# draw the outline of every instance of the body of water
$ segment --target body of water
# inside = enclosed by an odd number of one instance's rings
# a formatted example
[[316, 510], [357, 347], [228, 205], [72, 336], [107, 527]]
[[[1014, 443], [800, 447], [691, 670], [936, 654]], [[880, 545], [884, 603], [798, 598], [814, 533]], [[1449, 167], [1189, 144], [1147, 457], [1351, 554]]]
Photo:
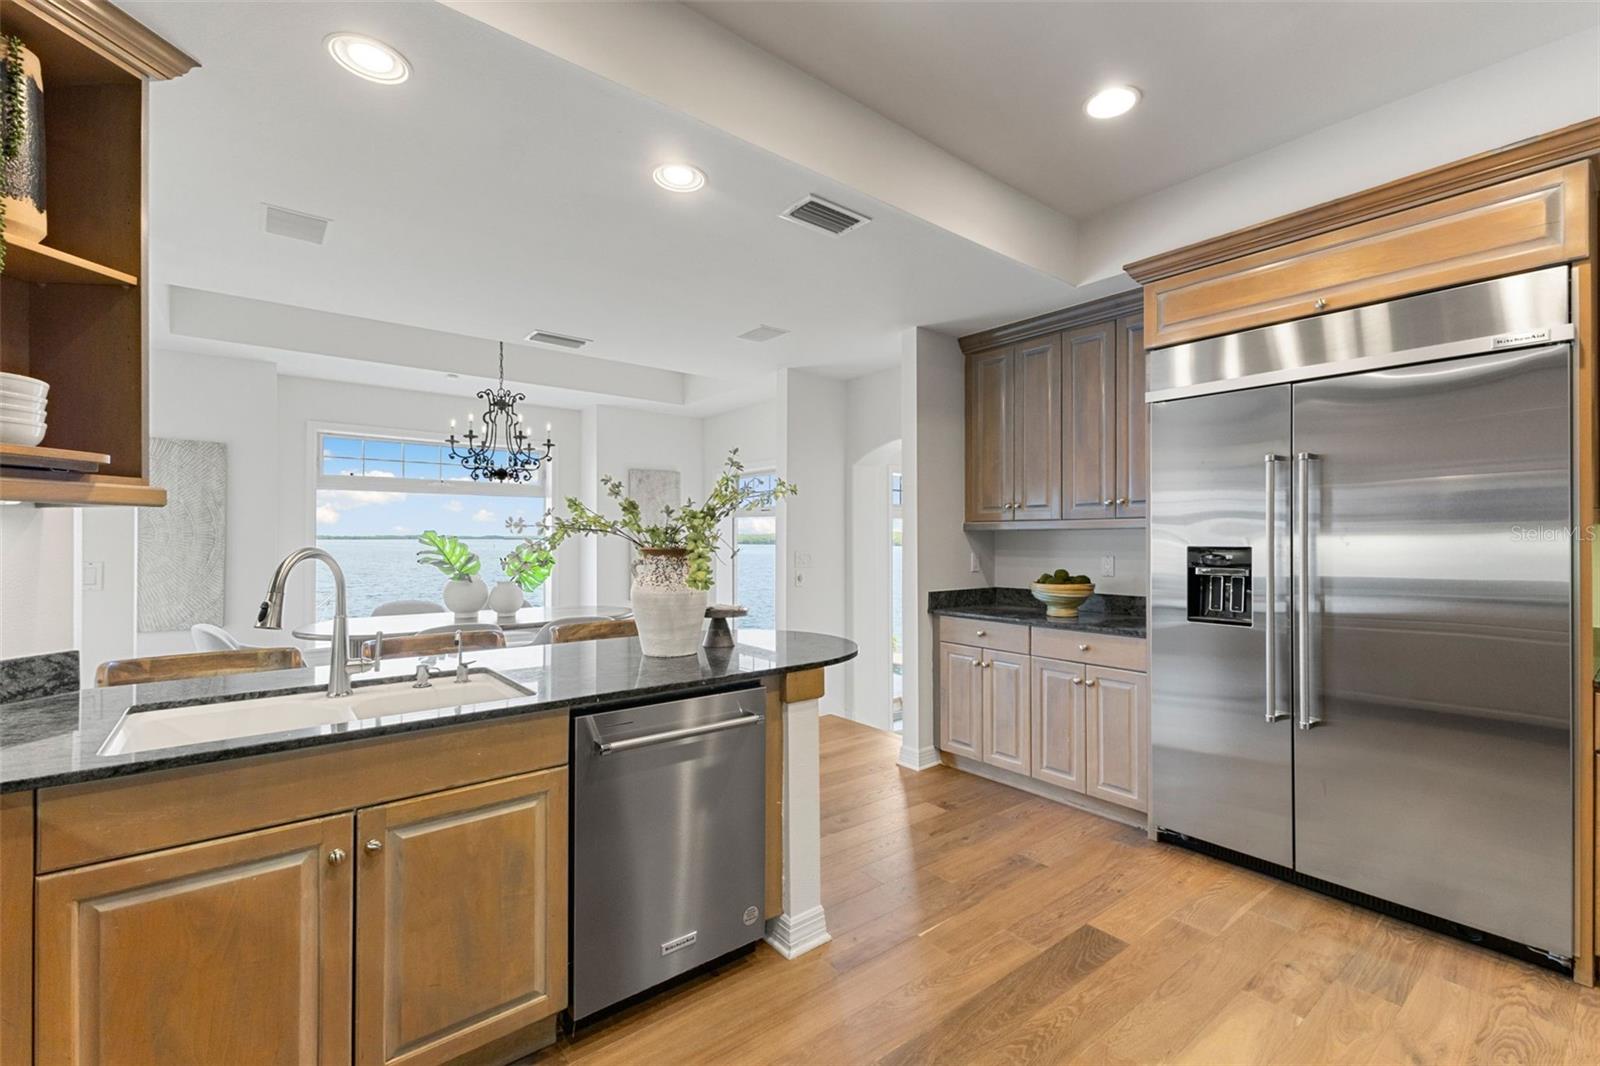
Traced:
[[[395, 600], [415, 599], [441, 603], [445, 574], [415, 561], [421, 545], [410, 539], [354, 539], [318, 538], [317, 545], [336, 557], [345, 575], [348, 614], [353, 617], [370, 616], [378, 605]], [[479, 575], [490, 586], [506, 578], [498, 560], [520, 542], [520, 538], [462, 538], [483, 562]], [[334, 594], [332, 581], [326, 567], [317, 566], [317, 618], [332, 618]], [[525, 597], [534, 606], [544, 605], [544, 586]]]

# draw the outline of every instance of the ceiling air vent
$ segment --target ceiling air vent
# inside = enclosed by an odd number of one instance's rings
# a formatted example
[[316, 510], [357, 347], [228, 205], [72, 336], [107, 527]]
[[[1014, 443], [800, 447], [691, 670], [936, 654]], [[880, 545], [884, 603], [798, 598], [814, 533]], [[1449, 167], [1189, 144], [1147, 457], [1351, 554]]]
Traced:
[[738, 335], [738, 338], [756, 342], [764, 342], [788, 334], [789, 330], [763, 324]]
[[538, 344], [572, 350], [581, 349], [592, 343], [591, 339], [583, 338], [541, 330], [535, 330], [526, 336], [526, 340]]
[[820, 230], [835, 237], [856, 229], [870, 221], [868, 217], [813, 195], [808, 197], [786, 210], [781, 217], [790, 221]]
[[264, 204], [265, 210], [264, 230], [268, 233], [321, 245], [324, 241], [329, 219], [269, 204]]

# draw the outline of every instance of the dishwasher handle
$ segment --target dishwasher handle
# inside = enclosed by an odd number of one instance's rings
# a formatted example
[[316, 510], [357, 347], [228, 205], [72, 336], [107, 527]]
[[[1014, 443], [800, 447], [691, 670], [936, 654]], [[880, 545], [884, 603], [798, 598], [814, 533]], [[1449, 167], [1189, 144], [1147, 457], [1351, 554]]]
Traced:
[[602, 755], [646, 747], [686, 738], [709, 734], [751, 725], [762, 721], [761, 715], [745, 713], [735, 718], [694, 726], [675, 729], [614, 741], [604, 741], [592, 715], [585, 719], [596, 750]]

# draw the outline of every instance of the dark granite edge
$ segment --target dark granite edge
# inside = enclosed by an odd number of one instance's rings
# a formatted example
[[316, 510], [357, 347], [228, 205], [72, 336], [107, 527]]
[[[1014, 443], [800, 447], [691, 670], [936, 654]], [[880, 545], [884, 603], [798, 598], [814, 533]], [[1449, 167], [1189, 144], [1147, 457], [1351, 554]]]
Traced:
[[79, 686], [80, 656], [78, 649], [0, 660], [0, 704], [59, 695], [68, 691], [76, 691]]
[[1086, 600], [1076, 618], [1051, 618], [1046, 615], [1044, 605], [1034, 598], [1030, 590], [999, 587], [929, 592], [929, 613], [937, 616], [1010, 623], [1034, 627], [1098, 633], [1142, 639], [1148, 638], [1145, 597], [1117, 594], [1097, 594]]
[[[802, 663], [762, 668], [689, 682], [666, 682], [540, 704], [537, 690], [524, 699], [464, 706], [457, 715], [375, 725], [330, 732], [323, 727], [312, 727], [232, 740], [170, 748], [171, 755], [147, 757], [135, 762], [82, 767], [0, 783], [0, 794], [124, 777], [283, 752], [540, 713], [590, 713], [626, 707], [661, 694], [701, 695], [739, 687], [774, 676], [837, 665], [858, 657], [859, 649], [853, 645], [850, 653]], [[146, 710], [250, 699], [260, 695], [259, 691], [138, 705]], [[323, 686], [311, 685], [271, 691], [276, 694], [315, 691]], [[521, 683], [485, 667], [482, 671], [521, 688]], [[41, 699], [68, 698], [66, 694]]]

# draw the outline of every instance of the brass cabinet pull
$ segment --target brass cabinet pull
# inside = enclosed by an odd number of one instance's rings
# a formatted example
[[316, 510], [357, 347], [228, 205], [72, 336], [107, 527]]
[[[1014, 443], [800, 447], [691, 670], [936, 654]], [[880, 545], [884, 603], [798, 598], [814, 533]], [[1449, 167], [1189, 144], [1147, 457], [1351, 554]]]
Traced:
[[330, 865], [339, 865], [346, 857], [346, 852], [341, 848], [334, 848], [327, 854], [327, 860]]
[[369, 853], [375, 853], [381, 851], [383, 847], [382, 841], [376, 838], [367, 840], [364, 846], [365, 850]]

